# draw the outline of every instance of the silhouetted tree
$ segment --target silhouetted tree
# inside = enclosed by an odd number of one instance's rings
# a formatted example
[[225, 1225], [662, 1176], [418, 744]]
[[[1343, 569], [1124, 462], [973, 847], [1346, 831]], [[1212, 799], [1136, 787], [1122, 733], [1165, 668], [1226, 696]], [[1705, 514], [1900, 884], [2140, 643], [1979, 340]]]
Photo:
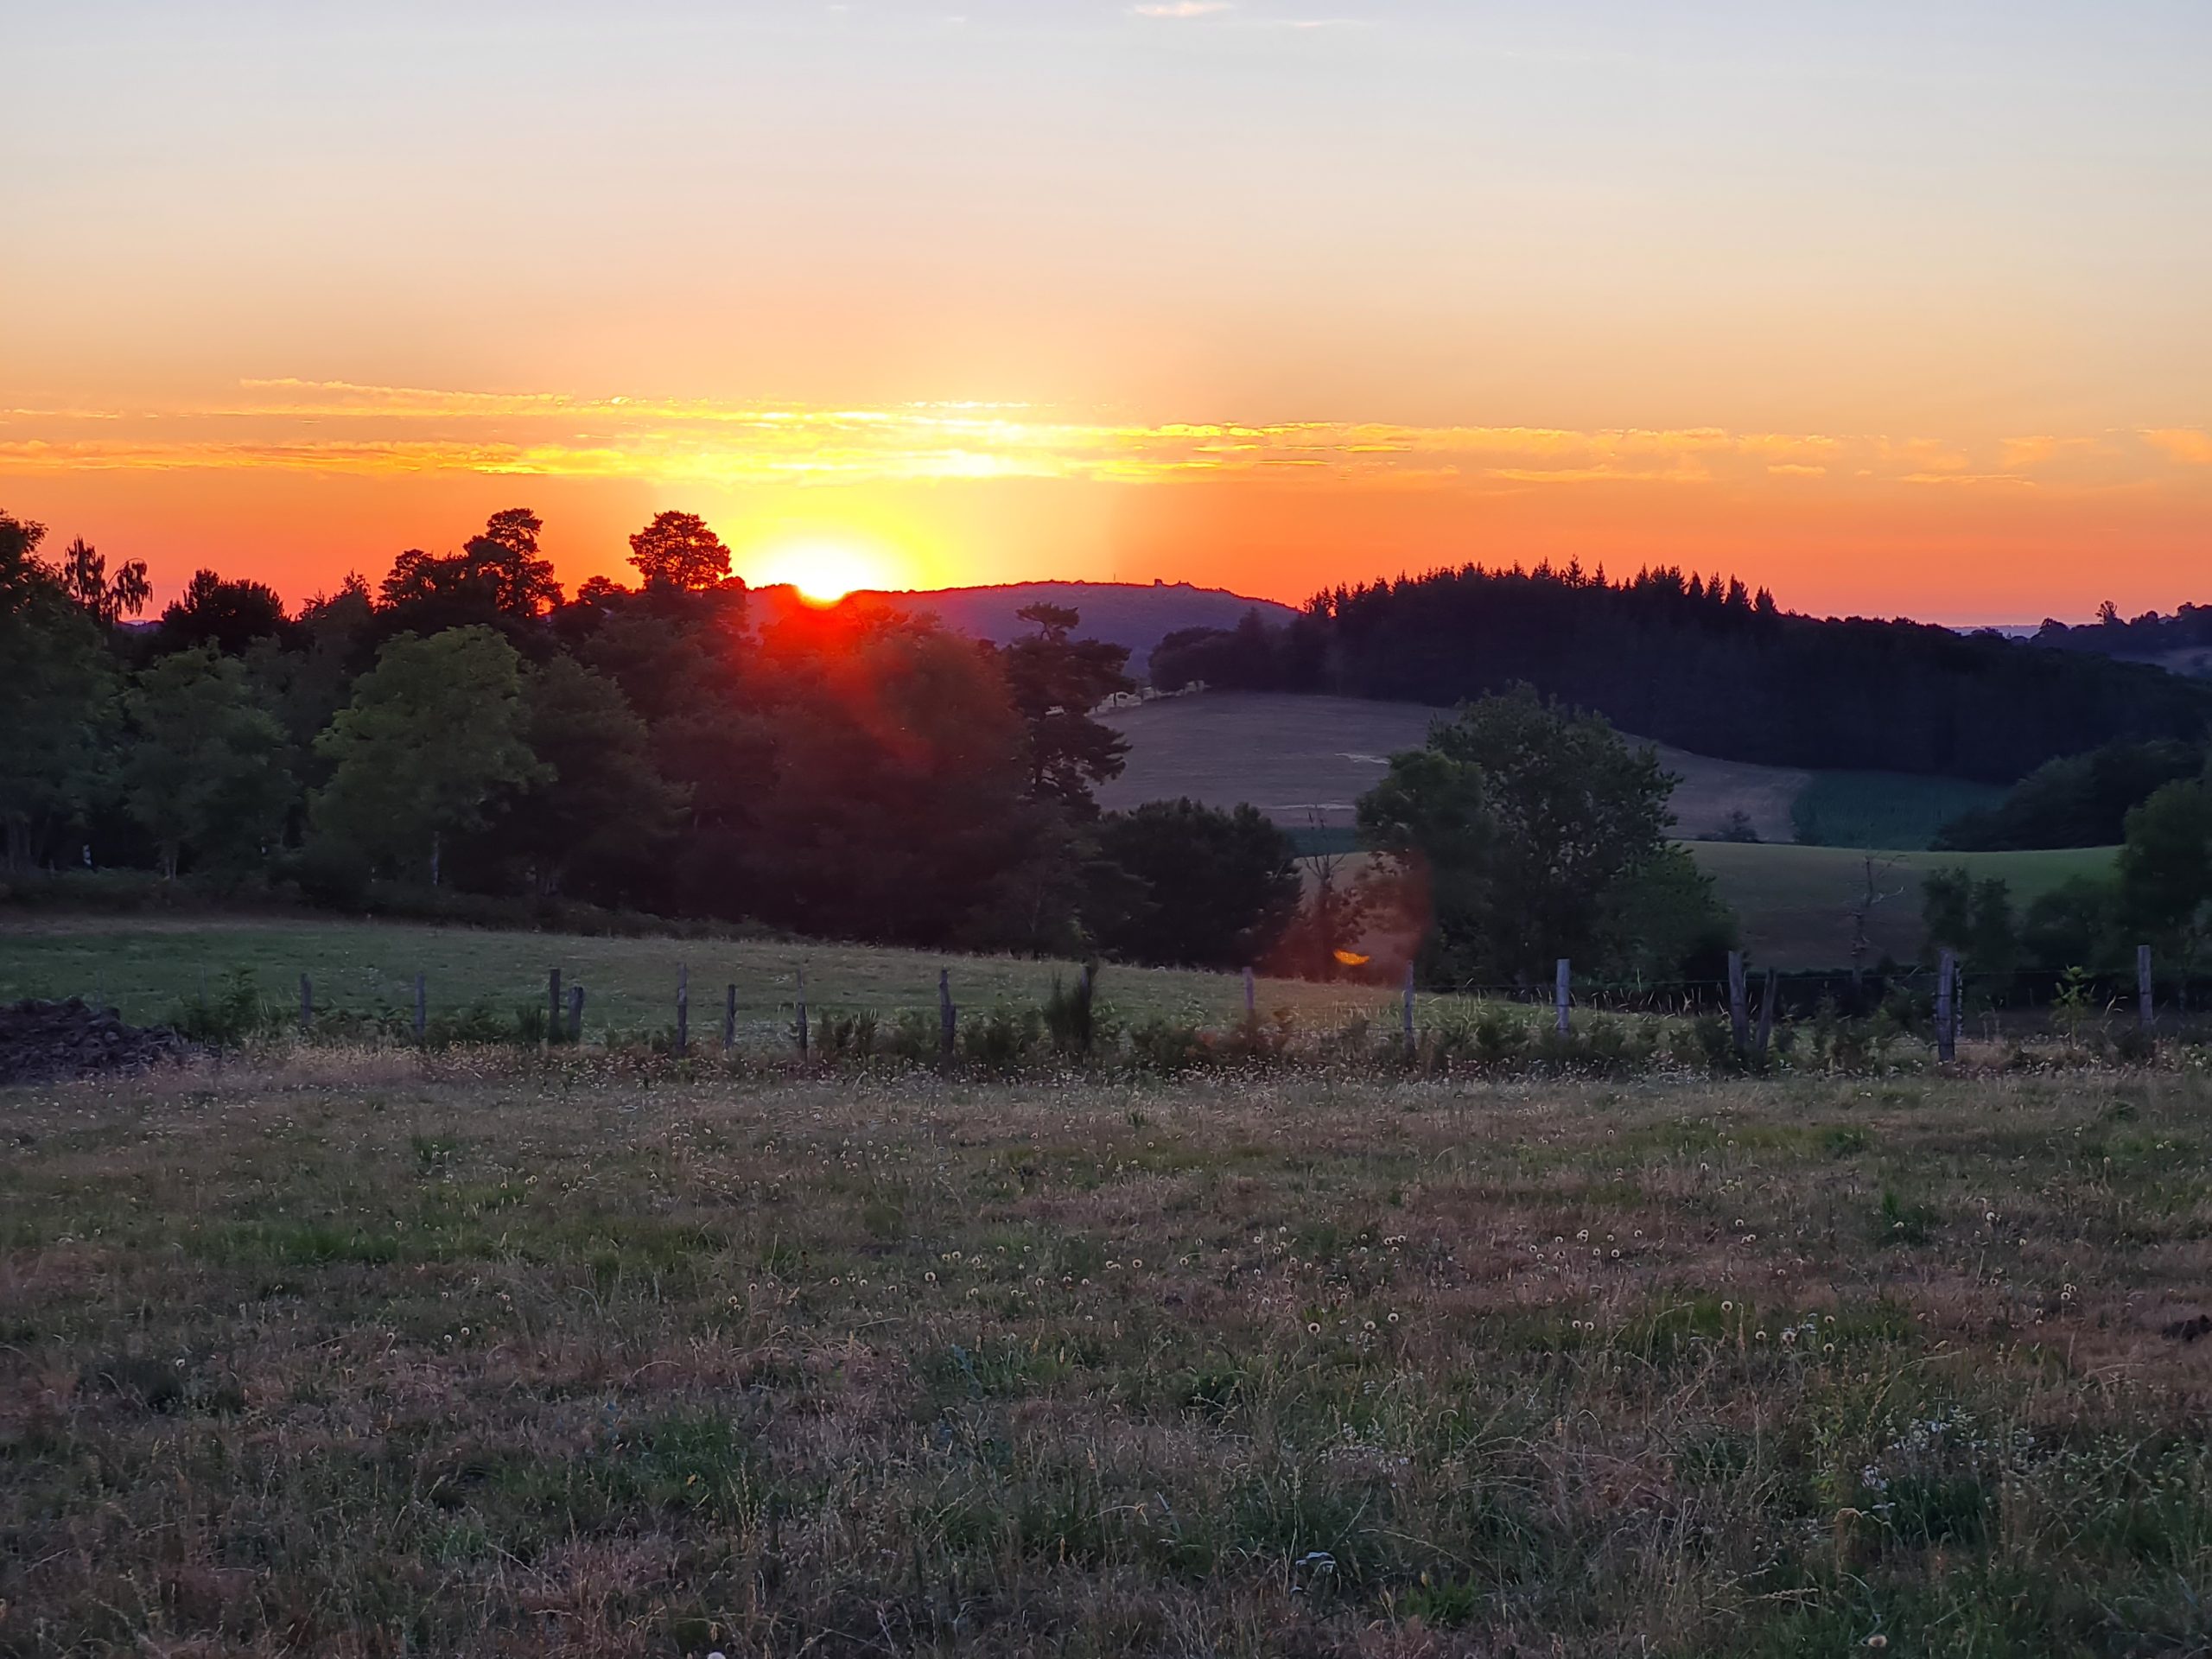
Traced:
[[380, 603], [409, 631], [427, 632], [474, 623], [532, 620], [561, 603], [563, 594], [550, 562], [539, 556], [537, 537], [543, 523], [528, 509], [516, 508], [493, 513], [483, 532], [469, 540], [459, 554], [438, 556], [414, 548], [400, 553], [379, 588]]
[[281, 598], [268, 585], [251, 580], [226, 580], [209, 569], [196, 571], [179, 598], [164, 608], [158, 620], [153, 649], [158, 655], [210, 644], [228, 656], [243, 656], [252, 642], [265, 639], [283, 641], [291, 626]]
[[1039, 602], [1016, 613], [1035, 630], [1014, 640], [1001, 656], [1014, 707], [1027, 724], [1030, 791], [1035, 798], [1056, 801], [1082, 817], [1095, 811], [1091, 787], [1121, 774], [1128, 744], [1112, 728], [1091, 717], [1091, 711], [1112, 695], [1132, 688], [1124, 671], [1128, 649], [1094, 639], [1072, 639], [1081, 616], [1072, 608]]
[[152, 595], [143, 561], [130, 561], [121, 565], [111, 578], [106, 573], [105, 556], [79, 537], [65, 550], [56, 572], [67, 596], [104, 626], [114, 626], [123, 615], [137, 616]]
[[645, 529], [629, 537], [632, 563], [647, 586], [659, 585], [695, 591], [708, 589], [729, 578], [730, 551], [703, 520], [693, 513], [670, 511], [658, 513]]

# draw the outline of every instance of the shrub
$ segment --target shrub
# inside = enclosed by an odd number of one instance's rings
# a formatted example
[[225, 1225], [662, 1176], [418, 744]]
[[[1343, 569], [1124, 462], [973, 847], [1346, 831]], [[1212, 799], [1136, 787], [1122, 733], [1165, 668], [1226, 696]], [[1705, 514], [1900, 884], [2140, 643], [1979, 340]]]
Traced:
[[1087, 1055], [1092, 1052], [1097, 1033], [1095, 1010], [1096, 967], [1088, 965], [1071, 987], [1065, 987], [1057, 973], [1041, 1016], [1056, 1049], [1062, 1052]]
[[174, 1004], [166, 1022], [192, 1042], [222, 1047], [235, 1047], [281, 1025], [282, 1016], [262, 998], [252, 969], [238, 967], [225, 977], [221, 990], [211, 998], [204, 987], [191, 999]]

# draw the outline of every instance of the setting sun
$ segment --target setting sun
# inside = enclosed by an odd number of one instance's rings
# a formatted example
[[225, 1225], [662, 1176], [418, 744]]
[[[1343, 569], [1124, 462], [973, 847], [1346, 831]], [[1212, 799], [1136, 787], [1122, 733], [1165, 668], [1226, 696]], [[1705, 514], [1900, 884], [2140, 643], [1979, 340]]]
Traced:
[[832, 603], [855, 590], [887, 588], [890, 580], [885, 563], [868, 551], [849, 543], [824, 541], [806, 541], [770, 549], [757, 557], [745, 574], [753, 587], [790, 585], [807, 600], [822, 604]]

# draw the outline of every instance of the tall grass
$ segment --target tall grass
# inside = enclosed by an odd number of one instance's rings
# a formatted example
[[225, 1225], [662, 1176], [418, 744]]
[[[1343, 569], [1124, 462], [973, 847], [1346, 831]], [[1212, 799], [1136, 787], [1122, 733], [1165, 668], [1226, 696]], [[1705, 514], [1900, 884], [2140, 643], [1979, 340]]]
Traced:
[[2186, 1655], [2212, 1642], [2212, 1451], [2202, 1427], [2198, 1236], [2212, 1205], [2207, 1084], [2199, 1077], [1452, 1084], [1263, 1073], [987, 1084], [868, 1074], [763, 1084], [593, 1054], [324, 1052], [201, 1074], [11, 1096], [0, 1309], [0, 1651], [1493, 1655]]

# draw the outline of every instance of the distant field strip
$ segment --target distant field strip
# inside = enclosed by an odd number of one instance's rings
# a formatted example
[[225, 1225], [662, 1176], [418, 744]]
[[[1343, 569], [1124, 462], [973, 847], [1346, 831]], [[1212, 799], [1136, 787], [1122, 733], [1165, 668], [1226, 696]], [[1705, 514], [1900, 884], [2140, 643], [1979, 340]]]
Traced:
[[[1356, 800], [1380, 780], [1390, 753], [1423, 745], [1432, 721], [1449, 712], [1415, 704], [1302, 695], [1233, 692], [1163, 699], [1106, 716], [1132, 744], [1126, 771], [1099, 792], [1102, 804], [1115, 810], [1183, 796], [1217, 807], [1249, 803], [1286, 826], [1352, 823]], [[1680, 834], [1691, 838], [1717, 833], [1732, 812], [1743, 811], [1764, 841], [1790, 840], [1793, 804], [1813, 775], [1801, 771], [1715, 760], [1655, 743], [1662, 765], [1681, 779], [1673, 800]]]
[[[657, 1030], [674, 1023], [679, 968], [688, 971], [694, 1033], [719, 1033], [728, 984], [737, 985], [740, 1033], [748, 1043], [780, 1036], [792, 1018], [798, 971], [804, 967], [811, 1012], [934, 1010], [941, 969], [963, 1014], [1041, 1003], [1056, 977], [1071, 982], [1078, 965], [1003, 957], [963, 957], [842, 944], [591, 938], [333, 919], [162, 920], [121, 917], [12, 923], [0, 935], [0, 1002], [31, 996], [100, 998], [137, 1022], [157, 1020], [180, 999], [221, 991], [226, 975], [245, 969], [272, 1002], [296, 1001], [299, 975], [311, 976], [317, 1006], [359, 1012], [412, 1006], [414, 975], [425, 974], [433, 1012], [452, 1012], [481, 1001], [500, 1014], [546, 1000], [548, 969], [561, 968], [565, 985], [587, 988], [587, 1032]], [[1224, 1025], [1243, 1014], [1241, 976], [1108, 965], [1099, 982], [1101, 999], [1125, 1019], [1159, 1016]], [[1389, 988], [1268, 978], [1259, 981], [1255, 999], [1262, 1015], [1287, 1007], [1309, 1025], [1388, 1012]]]
[[[1851, 912], [1866, 892], [1868, 854], [1844, 848], [1701, 843], [1692, 850], [1741, 921], [1745, 944], [1755, 963], [1783, 969], [1841, 967], [1849, 964], [1853, 931]], [[1993, 853], [1886, 852], [1872, 854], [1878, 901], [1867, 913], [1873, 961], [1886, 954], [1904, 962], [1915, 958], [1922, 944], [1921, 883], [1929, 870], [1963, 866], [1977, 877], [2005, 880], [2018, 906], [2073, 877], [2109, 877], [2117, 851], [2109, 848]]]

